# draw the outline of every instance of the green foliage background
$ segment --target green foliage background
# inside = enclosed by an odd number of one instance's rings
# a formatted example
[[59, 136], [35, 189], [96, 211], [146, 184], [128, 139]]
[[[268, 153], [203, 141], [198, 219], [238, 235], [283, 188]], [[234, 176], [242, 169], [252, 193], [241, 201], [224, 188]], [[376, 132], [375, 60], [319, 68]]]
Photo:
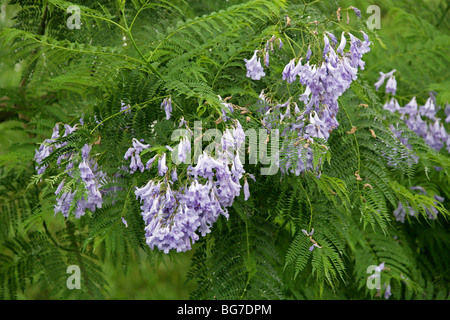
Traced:
[[[188, 299], [380, 299], [375, 291], [366, 289], [367, 265], [385, 263], [390, 269], [383, 273], [383, 280], [392, 285], [392, 299], [448, 299], [450, 278], [450, 243], [448, 217], [450, 193], [450, 160], [445, 149], [440, 154], [429, 149], [421, 139], [410, 133], [409, 142], [422, 159], [417, 166], [409, 166], [401, 161], [395, 170], [378, 161], [380, 152], [399, 145], [386, 127], [400, 119], [381, 108], [387, 97], [372, 88], [379, 72], [397, 69], [398, 99], [402, 106], [416, 96], [420, 105], [424, 104], [430, 91], [436, 91], [438, 104], [443, 105], [450, 100], [449, 56], [450, 48], [449, 4], [445, 1], [357, 1], [126, 1], [126, 24], [121, 13], [123, 1], [72, 1], [81, 7], [83, 24], [80, 33], [67, 28], [65, 8], [72, 3], [60, 0], [42, 1], [21, 1], [2, 2], [0, 64], [0, 243], [0, 298], [5, 299]], [[119, 112], [121, 99], [133, 106], [132, 126], [136, 134], [152, 144], [169, 145], [173, 121], [159, 121], [153, 132], [147, 124], [163, 118], [159, 105], [166, 95], [172, 94], [177, 115], [192, 121], [199, 118], [213, 127], [220, 106], [216, 95], [233, 96], [232, 102], [256, 111], [255, 102], [261, 89], [278, 101], [303, 89], [287, 85], [280, 79], [284, 65], [294, 56], [304, 56], [310, 42], [314, 50], [313, 62], [320, 57], [321, 44], [309, 32], [313, 20], [321, 21], [327, 30], [335, 32], [365, 30], [372, 41], [371, 52], [364, 56], [366, 67], [349, 91], [340, 98], [339, 127], [330, 138], [330, 164], [324, 164], [320, 181], [311, 173], [301, 177], [260, 177], [251, 188], [252, 198], [246, 203], [241, 196], [234, 203], [229, 220], [219, 219], [209, 236], [196, 243], [192, 252], [165, 255], [149, 250], [145, 243], [138, 204], [130, 201], [126, 190], [118, 194], [118, 205], [106, 204], [104, 208], [77, 221], [53, 214], [55, 175], [40, 184], [35, 176], [33, 158], [36, 145], [49, 137], [55, 122], [74, 123], [83, 115], [93, 129], [93, 114], [106, 121], [94, 134], [80, 132], [73, 143], [75, 148], [102, 138], [99, 153], [106, 151], [100, 160], [108, 173], [114, 173], [131, 140], [131, 134], [116, 129], [127, 124]], [[279, 35], [284, 41], [283, 50], [273, 55], [267, 77], [257, 83], [246, 78], [243, 58], [247, 58], [273, 34]], [[435, 221], [428, 220], [421, 204], [436, 206], [430, 197], [414, 194], [408, 187], [421, 184], [431, 195], [438, 194], [446, 198]], [[407, 201], [423, 214], [417, 219], [408, 219], [405, 224], [397, 223], [392, 213], [399, 200]], [[78, 292], [65, 289], [66, 269], [69, 264], [82, 264], [83, 289]], [[366, 7], [375, 4], [381, 8], [381, 30], [366, 30]], [[336, 9], [350, 6], [361, 8], [361, 20], [350, 11], [350, 24], [336, 22]], [[315, 240], [323, 246], [321, 250], [307, 251], [311, 243], [299, 230], [316, 229]], [[374, 145], [370, 127], [387, 146]], [[356, 169], [373, 190], [354, 180]], [[130, 227], [126, 233], [118, 217], [125, 214]], [[292, 19], [292, 29], [284, 27], [286, 14]], [[354, 124], [358, 129], [355, 135], [345, 134]], [[442, 171], [434, 171], [433, 166], [444, 167]], [[140, 186], [146, 177], [138, 176]], [[364, 102], [369, 108], [357, 107]]]

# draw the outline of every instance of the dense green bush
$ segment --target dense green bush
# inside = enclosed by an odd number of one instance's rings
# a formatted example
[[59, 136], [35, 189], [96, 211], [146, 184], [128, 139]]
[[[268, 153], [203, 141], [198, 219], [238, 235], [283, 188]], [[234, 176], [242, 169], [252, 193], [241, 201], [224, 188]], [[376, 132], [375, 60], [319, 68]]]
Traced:
[[[368, 1], [298, 1], [276, 0], [225, 1], [60, 1], [14, 1], [3, 4], [1, 17], [14, 17], [8, 25], [3, 20], [0, 100], [0, 295], [1, 299], [28, 298], [31, 285], [46, 290], [39, 298], [78, 299], [141, 298], [123, 296], [116, 275], [140, 264], [148, 268], [161, 262], [188, 268], [186, 289], [191, 299], [447, 299], [450, 273], [448, 206], [450, 195], [450, 169], [448, 124], [450, 28], [446, 1], [431, 1], [412, 7], [405, 1], [379, 1], [380, 29], [368, 28]], [[223, 139], [191, 166], [176, 156], [180, 135], [191, 139], [194, 161], [212, 141], [208, 134], [223, 133]], [[67, 268], [73, 264], [81, 270], [81, 289], [67, 288]], [[369, 266], [379, 266], [380, 288], [367, 286], [375, 281]], [[379, 88], [374, 87], [382, 75], [394, 70]], [[245, 138], [244, 134], [258, 132], [257, 141]], [[276, 158], [275, 172], [263, 173]], [[151, 281], [148, 286], [165, 286]], [[135, 277], [146, 278], [145, 271]]]

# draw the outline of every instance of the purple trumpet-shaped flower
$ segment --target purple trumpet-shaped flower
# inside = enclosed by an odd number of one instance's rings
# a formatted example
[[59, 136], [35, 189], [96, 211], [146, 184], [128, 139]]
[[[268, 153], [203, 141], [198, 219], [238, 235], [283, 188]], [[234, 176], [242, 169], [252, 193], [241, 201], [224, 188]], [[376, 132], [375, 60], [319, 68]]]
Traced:
[[418, 186], [413, 186], [409, 188], [412, 190], [419, 191], [421, 194], [426, 195], [427, 195], [427, 192], [424, 187]]
[[165, 112], [166, 116], [166, 120], [169, 120], [171, 116], [173, 110], [172, 107], [172, 101], [170, 97], [164, 99], [161, 105], [161, 108], [163, 108]]
[[59, 146], [55, 146], [51, 145], [52, 143], [56, 141], [57, 138], [59, 138], [59, 124], [56, 124], [54, 128], [53, 129], [52, 135], [50, 139], [45, 139], [41, 145], [40, 145], [39, 149], [35, 150], [35, 154], [34, 159], [38, 165], [34, 168], [36, 169], [38, 174], [43, 174], [47, 168], [49, 164], [41, 165], [41, 164], [44, 160], [46, 158]]
[[429, 124], [428, 129], [426, 133], [423, 137], [429, 146], [437, 151], [438, 151], [443, 148], [445, 142], [447, 141], [448, 135], [443, 125], [439, 123], [440, 118], [439, 120], [438, 118], [434, 123], [435, 124]]
[[385, 262], [382, 262], [382, 263], [374, 268], [374, 273], [367, 278], [369, 279], [378, 278], [382, 275], [379, 274], [385, 269]]
[[[94, 212], [97, 208], [101, 208], [103, 201], [100, 187], [106, 182], [106, 174], [98, 169], [97, 161], [89, 155], [92, 148], [91, 144], [86, 144], [80, 149], [81, 161], [78, 161], [79, 157], [73, 152], [60, 155], [56, 161], [60, 165], [62, 159], [68, 159], [65, 172], [73, 179], [79, 179], [75, 182], [80, 184], [85, 187], [82, 193], [82, 197], [77, 196], [78, 201], [74, 202], [74, 199], [77, 194], [78, 190], [72, 191], [69, 186], [65, 186], [66, 179], [63, 179], [56, 189], [55, 194], [57, 195], [56, 202], [54, 209], [55, 214], [60, 212], [67, 218], [71, 209], [77, 219], [85, 214], [85, 210], [88, 209]], [[57, 124], [53, 130], [52, 139], [46, 139], [41, 147], [36, 152], [36, 162], [39, 164], [56, 149], [64, 147], [68, 142], [57, 144], [54, 143], [59, 136], [59, 124]], [[64, 136], [68, 136], [76, 130], [76, 126], [64, 125], [65, 129]], [[37, 167], [39, 173], [43, 173], [48, 165]], [[79, 175], [76, 175], [78, 169]]]
[[420, 106], [419, 108], [419, 112], [422, 116], [426, 116], [428, 118], [432, 120], [436, 120], [436, 118], [435, 116], [437, 111], [433, 100], [430, 96], [430, 98], [428, 98], [424, 106]]
[[244, 186], [243, 185], [244, 196], [244, 200], [247, 201], [250, 196], [249, 187], [249, 185], [247, 179], [245, 179]]
[[397, 209], [393, 211], [395, 218], [396, 216], [396, 221], [401, 221], [399, 222], [404, 223], [407, 212], [410, 216], [415, 216], [416, 214], [416, 212], [412, 207], [408, 206], [405, 208], [401, 202], [399, 202], [398, 205]]
[[152, 165], [155, 160], [157, 156], [156, 154], [154, 157], [148, 160], [145, 166], [146, 169], [149, 170], [151, 169]]
[[189, 163], [190, 162], [191, 146], [190, 140], [186, 137], [182, 137], [178, 146], [178, 158], [177, 156], [178, 161], [185, 163]]
[[406, 212], [406, 211], [400, 201], [398, 205], [398, 207], [393, 211], [394, 215], [396, 218], [396, 220], [401, 222], [404, 223]]
[[424, 138], [427, 134], [428, 130], [427, 122], [422, 119], [419, 113], [415, 114], [417, 115], [411, 116], [410, 115], [409, 119], [405, 120], [405, 122], [409, 128], [413, 131], [419, 136]]
[[310, 246], [312, 247], [309, 247], [309, 251], [313, 251], [313, 249], [317, 247], [317, 248], [321, 248], [316, 242], [316, 241], [312, 239], [312, 237], [314, 233], [314, 228], [312, 228], [311, 232], [308, 233], [307, 231], [303, 229], [301, 230], [305, 236], [309, 237], [311, 241], [314, 244]]
[[238, 153], [234, 156], [234, 162], [233, 160], [232, 165], [231, 172], [234, 178], [238, 180], [242, 177], [245, 172], [244, 168], [240, 159], [240, 157]]
[[362, 32], [364, 37], [364, 41], [362, 41], [355, 37], [350, 33], [349, 32], [350, 38], [350, 59], [353, 67], [358, 67], [363, 70], [364, 68], [365, 62], [361, 59], [363, 55], [364, 54], [370, 51], [370, 42], [367, 36], [364, 32], [360, 31]]
[[300, 95], [299, 100], [305, 103], [306, 104], [308, 103], [310, 95], [311, 95], [311, 90], [309, 86], [307, 86], [304, 93]]
[[284, 114], [280, 114], [280, 121], [283, 121], [285, 119], [289, 119], [291, 117], [290, 112], [290, 104], [288, 104], [286, 110]]
[[60, 194], [60, 193], [64, 186], [65, 182], [64, 179], [58, 186], [55, 192], [56, 195]]
[[[425, 211], [427, 214], [429, 219], [434, 220], [436, 219], [439, 212], [435, 207], [431, 207], [431, 209], [427, 207], [425, 207]], [[438, 203], [434, 202], [435, 205]]]
[[234, 111], [234, 109], [231, 103], [221, 102], [223, 101], [220, 95], [218, 95], [219, 100], [220, 100], [222, 105], [224, 106], [221, 110], [222, 116], [222, 120], [224, 121], [228, 121], [229, 117], [227, 115], [228, 112], [233, 113]]
[[171, 172], [171, 181], [174, 182], [178, 180], [178, 177], [176, 169], [173, 169]]
[[125, 114], [131, 114], [131, 108], [130, 104], [126, 105], [122, 100], [121, 102], [121, 107], [120, 111], [124, 113]]
[[161, 157], [158, 160], [158, 173], [160, 176], [164, 176], [167, 173], [168, 169], [168, 168], [166, 164], [166, 153], [163, 153]]
[[386, 283], [384, 286], [385, 286], [384, 298], [387, 300], [392, 295], [391, 291], [391, 287], [389, 283], [386, 287]]
[[[61, 212], [63, 216], [68, 217], [70, 208], [74, 204], [74, 208], [73, 212], [76, 218], [78, 219], [85, 214], [86, 208], [93, 212], [98, 208], [102, 208], [103, 199], [102, 194], [99, 189], [101, 186], [101, 182], [106, 175], [102, 172], [96, 170], [97, 165], [95, 161], [91, 159], [84, 159], [78, 166], [81, 180], [85, 188], [85, 195], [74, 203], [72, 203], [76, 193], [76, 191], [65, 192], [56, 199], [57, 203], [54, 208], [55, 214]], [[55, 194], [61, 194], [64, 184], [64, 179], [56, 190]]]
[[54, 206], [54, 211], [56, 216], [56, 213], [60, 212], [62, 213], [64, 217], [68, 217], [70, 208], [75, 195], [75, 192], [64, 192], [61, 196], [56, 199], [57, 203]]
[[397, 87], [397, 83], [394, 75], [392, 75], [388, 80], [386, 84], [385, 92], [388, 93], [392, 93], [394, 96], [396, 93]]
[[305, 60], [308, 62], [310, 60], [312, 53], [311, 48], [310, 50], [310, 46], [308, 46], [308, 51], [307, 49]]
[[70, 125], [66, 124], [64, 125], [65, 131], [65, 132], [63, 136], [64, 137], [65, 137], [73, 133], [77, 128], [76, 129], [77, 125], [76, 123], [72, 128]]
[[257, 54], [258, 50], [255, 50], [253, 55], [251, 59], [250, 60], [244, 59], [244, 60], [246, 64], [247, 73], [247, 77], [249, 77], [254, 80], [260, 80], [263, 76], [264, 78], [265, 74], [262, 66], [261, 65], [260, 58], [257, 57]]
[[325, 45], [323, 51], [323, 56], [324, 58], [329, 51], [330, 49], [329, 39], [327, 35], [325, 33], [324, 35], [324, 39]]
[[327, 31], [325, 33], [329, 36], [335, 46], [336, 44], [337, 46], [338, 42], [336, 36], [334, 34]]
[[450, 122], [450, 104], [446, 104], [446, 106], [444, 110], [446, 117], [445, 122], [448, 123]]
[[358, 18], [361, 18], [361, 12], [358, 8], [351, 6], [349, 7], [351, 10], [352, 8]]
[[89, 154], [92, 148], [92, 145], [86, 144], [82, 147], [81, 152], [82, 150], [82, 159], [85, 160], [89, 157]]
[[295, 81], [296, 74], [293, 73], [293, 72], [295, 68], [295, 63], [293, 58], [285, 67], [282, 73], [282, 79], [288, 81], [289, 83], [293, 83], [291, 82]]
[[239, 121], [235, 121], [235, 127], [232, 128], [232, 133], [235, 143], [235, 150], [239, 150], [241, 147], [245, 142], [246, 135]]
[[204, 153], [199, 156], [197, 161], [197, 165], [195, 167], [191, 167], [190, 170], [190, 174], [196, 178], [199, 176], [207, 179], [212, 180], [214, 176], [214, 172], [213, 170], [221, 165], [219, 161], [210, 156], [204, 152]]
[[389, 102], [386, 103], [383, 107], [383, 108], [392, 112], [394, 112], [399, 111], [401, 107], [400, 106], [398, 102], [395, 98], [391, 98]]
[[347, 40], [346, 40], [345, 36], [345, 32], [342, 32], [341, 37], [341, 38], [338, 48], [337, 47], [336, 52], [342, 55], [344, 54], [343, 51], [345, 48]]
[[141, 143], [141, 142], [134, 138], [133, 137], [132, 143], [133, 147], [129, 148], [126, 152], [124, 156], [125, 161], [126, 160], [131, 157], [130, 164], [129, 169], [130, 167], [130, 173], [134, 173], [135, 171], [140, 170], [142, 173], [144, 170], [144, 166], [141, 160], [140, 155], [142, 151], [151, 147], [150, 145]]
[[311, 112], [310, 117], [310, 124], [306, 126], [305, 131], [309, 136], [313, 137], [322, 138], [327, 140], [329, 136], [329, 130], [326, 126], [326, 125], [325, 121], [321, 120], [315, 112], [314, 116], [313, 117]]
[[225, 151], [231, 148], [234, 149], [235, 141], [231, 130], [230, 129], [226, 129], [221, 139], [221, 146], [224, 151]]
[[416, 97], [413, 97], [410, 102], [400, 109], [399, 112], [403, 115], [407, 114], [411, 116], [413, 116], [417, 114], [418, 110], [418, 106], [416, 101]]

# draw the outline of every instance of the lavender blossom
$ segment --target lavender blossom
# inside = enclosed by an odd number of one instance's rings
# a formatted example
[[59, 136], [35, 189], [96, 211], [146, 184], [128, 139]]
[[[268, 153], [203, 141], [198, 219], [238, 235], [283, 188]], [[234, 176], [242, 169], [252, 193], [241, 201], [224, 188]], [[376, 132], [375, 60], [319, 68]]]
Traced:
[[384, 105], [383, 108], [392, 112], [394, 112], [399, 111], [401, 107], [400, 106], [398, 102], [395, 98], [391, 98], [391, 100]]
[[358, 67], [363, 70], [364, 68], [365, 62], [361, 59], [363, 55], [364, 54], [370, 51], [370, 42], [367, 36], [364, 32], [360, 31], [362, 32], [364, 37], [364, 41], [362, 41], [355, 37], [350, 33], [349, 32], [350, 38], [350, 60], [353, 67]]
[[171, 116], [172, 111], [172, 101], [170, 97], [164, 99], [161, 105], [161, 108], [163, 108], [165, 112], [166, 116], [166, 120], [169, 120]]
[[147, 144], [144, 144], [139, 141], [135, 138], [134, 139], [133, 137], [132, 142], [133, 147], [130, 147], [126, 152], [124, 156], [125, 161], [126, 160], [131, 157], [130, 162], [130, 173], [134, 173], [135, 171], [140, 170], [142, 173], [144, 170], [144, 166], [140, 157], [140, 153], [144, 150], [150, 148], [151, 146]]
[[396, 93], [397, 87], [397, 83], [393, 74], [388, 80], [386, 84], [385, 92], [388, 93], [392, 93], [394, 96]]
[[342, 55], [343, 55], [343, 51], [345, 48], [347, 40], [346, 40], [345, 36], [345, 32], [342, 32], [341, 36], [341, 40], [339, 45], [337, 49], [336, 48], [336, 52]]
[[436, 120], [436, 116], [435, 116], [437, 111], [433, 100], [430, 96], [430, 98], [428, 98], [424, 106], [420, 106], [419, 108], [419, 112], [422, 116], [426, 116], [428, 118], [432, 120]]
[[64, 137], [65, 137], [73, 133], [77, 128], [76, 129], [77, 125], [76, 123], [73, 127], [67, 124], [64, 124], [65, 132], [63, 136]]
[[[228, 103], [222, 102], [220, 103], [224, 106], [221, 110], [222, 116], [222, 120], [227, 121], [228, 121], [229, 117], [227, 115], [228, 112], [233, 113], [234, 111], [234, 109], [231, 103]], [[222, 101], [223, 101], [220, 95], [218, 95], [219, 100]]]
[[313, 227], [310, 233], [309, 233], [305, 230], [303, 229], [301, 230], [304, 235], [307, 236], [312, 236], [314, 233], [314, 229]]
[[351, 6], [350, 5], [350, 9], [353, 9], [355, 13], [358, 18], [361, 18], [361, 12], [358, 8]]
[[450, 104], [446, 104], [446, 106], [444, 110], [446, 117], [445, 122], [448, 123], [450, 122]]
[[58, 125], [57, 123], [53, 129], [52, 135], [50, 139], [45, 139], [41, 145], [40, 145], [39, 149], [35, 150], [35, 154], [34, 159], [38, 165], [34, 168], [38, 171], [37, 172], [39, 175], [44, 173], [48, 166], [48, 164], [42, 165], [41, 164], [44, 160], [46, 158], [54, 151], [55, 147], [56, 146], [50, 145], [55, 142], [58, 137], [59, 139], [59, 123]]
[[409, 103], [407, 104], [402, 108], [398, 111], [404, 116], [406, 114], [413, 116], [417, 114], [418, 110], [418, 106], [416, 101], [416, 97], [413, 97]]
[[92, 148], [92, 145], [86, 144], [82, 147], [81, 151], [82, 149], [82, 159], [85, 160], [87, 159]]
[[190, 157], [188, 159], [188, 155], [190, 156], [191, 152], [191, 144], [188, 138], [187, 137], [183, 137], [180, 141], [180, 143], [178, 146], [178, 161], [185, 163], [189, 163], [190, 161]]
[[385, 285], [385, 288], [384, 297], [386, 300], [390, 298], [389, 297], [392, 295], [391, 291], [391, 287], [389, 283], [386, 287], [386, 283]]
[[308, 48], [305, 59], [306, 59], [307, 62], [310, 60], [312, 53], [309, 45]]
[[174, 182], [178, 180], [178, 177], [176, 169], [173, 169], [171, 172], [171, 181]]
[[121, 102], [121, 107], [120, 112], [123, 112], [125, 114], [131, 114], [131, 108], [130, 104], [126, 105], [122, 100]]
[[257, 57], [257, 54], [258, 50], [255, 50], [253, 55], [251, 59], [250, 60], [244, 59], [244, 60], [246, 64], [247, 73], [247, 77], [249, 77], [254, 80], [260, 80], [263, 76], [264, 78], [265, 74], [261, 65], [260, 58]]
[[152, 165], [155, 160], [157, 156], [155, 155], [154, 157], [147, 161], [146, 165], [145, 166], [146, 169], [149, 170], [151, 169]]
[[163, 153], [161, 157], [158, 160], [158, 173], [160, 176], [164, 176], [167, 173], [168, 169], [168, 168], [166, 164], [166, 153]]
[[[225, 149], [219, 147], [215, 158], [205, 152], [198, 157], [198, 163], [194, 166], [189, 166], [187, 172], [188, 182], [177, 190], [172, 189], [173, 182], [178, 180], [175, 168], [171, 172], [170, 177], [165, 177], [163, 181], [155, 182], [151, 180], [144, 186], [135, 190], [136, 198], [142, 202], [141, 213], [146, 225], [145, 230], [146, 241], [150, 248], [157, 248], [166, 253], [172, 250], [183, 252], [191, 249], [192, 244], [196, 242], [200, 237], [208, 234], [220, 215], [228, 217], [227, 207], [232, 205], [235, 197], [239, 196], [241, 189], [239, 182], [245, 171], [239, 157], [238, 147], [245, 141], [245, 134], [240, 124], [236, 121], [234, 126], [227, 131], [230, 140]], [[159, 175], [165, 174], [168, 169], [165, 163], [165, 153], [158, 160], [158, 169]], [[244, 196], [248, 198], [248, 187], [244, 186]], [[187, 141], [185, 136], [180, 141]]]
[[325, 45], [323, 51], [323, 56], [324, 58], [329, 51], [330, 49], [329, 39], [327, 35], [325, 33], [324, 35], [324, 39]]
[[338, 42], [337, 39], [334, 34], [327, 31], [326, 32], [326, 33], [330, 38], [335, 46], [336, 46]]
[[316, 113], [315, 113], [313, 117], [311, 113], [310, 116], [310, 124], [306, 126], [305, 131], [309, 136], [314, 137], [325, 139], [328, 139], [329, 136], [329, 132], [325, 122], [318, 117]]
[[289, 83], [293, 83], [291, 82], [295, 81], [296, 74], [292, 73], [295, 68], [295, 63], [293, 58], [285, 67], [282, 73], [282, 79], [288, 81]]
[[[298, 78], [300, 83], [304, 86], [305, 90], [299, 97], [299, 101], [304, 102], [305, 107], [302, 113], [297, 105], [292, 115], [288, 107], [283, 114], [278, 107], [264, 109], [263, 123], [267, 129], [275, 129], [281, 121], [285, 124], [289, 124], [281, 134], [285, 135], [290, 130], [297, 133], [300, 139], [307, 141], [312, 137], [316, 137], [327, 140], [331, 131], [337, 128], [340, 124], [335, 120], [339, 108], [337, 100], [350, 86], [353, 81], [357, 79], [358, 69], [364, 69], [364, 63], [361, 59], [364, 54], [370, 51], [370, 42], [368, 36], [363, 32], [363, 42], [350, 34], [350, 52], [344, 53], [347, 40], [343, 32], [339, 45], [335, 51], [338, 42], [335, 36], [328, 32], [323, 35], [325, 44], [323, 53], [324, 59], [320, 65], [310, 64], [309, 60], [303, 66], [300, 59], [296, 66], [293, 59], [285, 67], [282, 74], [283, 79], [290, 83]], [[281, 149], [281, 153], [285, 158], [282, 163], [281, 172], [286, 173], [291, 172], [298, 175], [305, 170], [315, 170], [312, 166], [313, 161], [312, 150], [307, 144], [298, 144], [297, 148], [284, 142]], [[309, 124], [305, 124], [305, 120], [309, 113]], [[309, 52], [307, 58], [309, 59]]]
[[243, 185], [244, 196], [244, 200], [247, 201], [250, 196], [249, 187], [249, 183], [248, 185], [247, 179], [245, 179], [244, 186]]
[[54, 206], [54, 211], [56, 216], [56, 213], [60, 212], [62, 213], [64, 217], [68, 217], [71, 204], [74, 198], [75, 194], [75, 192], [66, 192], [56, 199], [57, 203]]

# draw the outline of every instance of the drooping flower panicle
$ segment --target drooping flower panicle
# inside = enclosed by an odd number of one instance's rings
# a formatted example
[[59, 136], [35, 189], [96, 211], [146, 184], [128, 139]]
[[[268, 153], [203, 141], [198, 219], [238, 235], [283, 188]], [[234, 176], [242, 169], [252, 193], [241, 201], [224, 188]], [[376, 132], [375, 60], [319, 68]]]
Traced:
[[[165, 176], [162, 181], [151, 180], [144, 186], [135, 190], [136, 198], [141, 201], [142, 216], [146, 225], [145, 230], [146, 241], [150, 248], [157, 248], [166, 253], [172, 250], [183, 252], [191, 249], [192, 244], [196, 242], [200, 236], [204, 236], [209, 233], [213, 225], [221, 215], [228, 217], [227, 208], [233, 204], [235, 197], [239, 196], [241, 192], [240, 180], [245, 172], [238, 151], [245, 140], [245, 134], [239, 122], [235, 121], [232, 129], [227, 129], [214, 156], [205, 152], [199, 156], [196, 165], [188, 165], [187, 172], [189, 179], [185, 182], [179, 182], [183, 185], [177, 189], [172, 188], [173, 183], [178, 180], [175, 168], [171, 169], [169, 177], [164, 175], [170, 170], [166, 163], [166, 153], [162, 154], [158, 161], [158, 176]], [[191, 150], [189, 139], [182, 137], [178, 149], [178, 159], [185, 163], [187, 150]], [[244, 195], [246, 201], [249, 196], [249, 188], [245, 178], [244, 187]]]

